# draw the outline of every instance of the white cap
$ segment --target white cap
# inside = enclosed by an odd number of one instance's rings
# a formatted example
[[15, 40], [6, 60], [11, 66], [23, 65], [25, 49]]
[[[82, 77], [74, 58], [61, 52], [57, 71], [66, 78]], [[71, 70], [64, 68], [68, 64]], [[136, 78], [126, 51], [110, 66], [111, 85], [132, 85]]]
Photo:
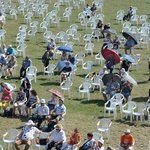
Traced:
[[25, 124], [28, 125], [35, 125], [35, 123], [31, 120], [30, 120]]
[[41, 98], [40, 103], [46, 103], [45, 99], [42, 99]]

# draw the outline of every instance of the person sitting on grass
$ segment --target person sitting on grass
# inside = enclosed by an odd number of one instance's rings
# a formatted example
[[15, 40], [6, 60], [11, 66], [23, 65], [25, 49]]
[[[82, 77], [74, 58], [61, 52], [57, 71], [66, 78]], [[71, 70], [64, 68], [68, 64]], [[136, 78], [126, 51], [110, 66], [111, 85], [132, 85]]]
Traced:
[[15, 112], [16, 108], [17, 108], [19, 112], [19, 116], [21, 116], [21, 109], [22, 105], [26, 102], [27, 98], [26, 97], [26, 93], [24, 91], [23, 87], [20, 87], [16, 97], [16, 100], [14, 104], [13, 109], [12, 116], [16, 115], [15, 114]]

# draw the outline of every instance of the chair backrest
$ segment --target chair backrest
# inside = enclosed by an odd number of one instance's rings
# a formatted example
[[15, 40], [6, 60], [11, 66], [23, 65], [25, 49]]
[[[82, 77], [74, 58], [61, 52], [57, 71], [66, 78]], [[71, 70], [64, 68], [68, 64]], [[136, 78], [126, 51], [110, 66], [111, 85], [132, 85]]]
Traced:
[[62, 81], [64, 82], [64, 87], [66, 88], [70, 88], [72, 85], [72, 81], [70, 80], [66, 80]]
[[49, 64], [48, 69], [48, 71], [55, 71], [53, 70], [57, 67], [56, 66], [55, 64]]
[[7, 131], [8, 133], [8, 138], [7, 139], [11, 140], [15, 140], [16, 137], [19, 133], [19, 131], [15, 129], [11, 129]]
[[89, 89], [91, 86], [92, 85], [88, 82], [84, 82], [83, 81], [82, 86], [84, 90], [89, 90]]
[[97, 142], [101, 139], [103, 139], [102, 133], [101, 135], [99, 132], [93, 132], [93, 139]]
[[0, 146], [0, 150], [3, 150], [3, 148], [1, 144]]
[[100, 127], [106, 129], [110, 127], [112, 122], [111, 121], [109, 118], [102, 118], [102, 120], [101, 118], [97, 124], [97, 127]]
[[32, 74], [36, 74], [37, 70], [38, 69], [34, 66], [29, 66], [31, 67], [28, 67], [26, 72]]
[[90, 67], [94, 64], [93, 61], [86, 61], [87, 67], [90, 68], [88, 67], [92, 68]]
[[120, 93], [116, 93], [112, 98], [117, 100], [118, 102], [118, 104], [122, 104], [124, 97], [124, 95]]
[[136, 110], [140, 113], [143, 113], [146, 109], [146, 105], [142, 103], [137, 103], [137, 109], [139, 110]]
[[130, 101], [125, 104], [127, 106], [127, 110], [132, 111], [134, 107], [135, 108], [136, 107], [136, 103], [132, 101]]

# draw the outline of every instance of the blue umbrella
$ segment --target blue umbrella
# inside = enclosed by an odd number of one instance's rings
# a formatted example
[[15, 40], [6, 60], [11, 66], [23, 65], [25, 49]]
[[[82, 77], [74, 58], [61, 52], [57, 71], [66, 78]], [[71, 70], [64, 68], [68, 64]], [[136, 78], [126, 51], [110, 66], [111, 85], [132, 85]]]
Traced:
[[129, 55], [126, 54], [122, 54], [122, 57], [126, 59], [132, 63], [136, 62], [135, 61], [134, 58]]
[[61, 46], [57, 48], [59, 49], [58, 50], [65, 52], [68, 52], [73, 53], [73, 49], [71, 47], [67, 46]]

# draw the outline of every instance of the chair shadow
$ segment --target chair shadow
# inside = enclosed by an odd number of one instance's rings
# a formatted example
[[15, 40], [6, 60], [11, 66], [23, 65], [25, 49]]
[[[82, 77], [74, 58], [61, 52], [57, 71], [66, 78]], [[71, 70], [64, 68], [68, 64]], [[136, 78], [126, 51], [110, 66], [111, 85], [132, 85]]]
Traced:
[[102, 100], [93, 99], [91, 100], [87, 101], [89, 100], [83, 100], [85, 101], [80, 100], [81, 102], [79, 103], [85, 104], [89, 104], [87, 105], [92, 104], [97, 104], [99, 106], [104, 106], [104, 101]]
[[150, 82], [146, 81], [140, 81], [142, 82], [138, 82], [138, 84], [148, 84]]
[[85, 78], [85, 76], [88, 74], [77, 74], [78, 77]]
[[58, 82], [54, 82], [49, 81], [49, 82], [39, 84], [43, 86], [55, 85], [56, 86], [60, 86], [60, 83]]
[[146, 102], [147, 101], [147, 97], [139, 97], [131, 99], [136, 102]]
[[[43, 72], [37, 72], [37, 76], [42, 75], [43, 75]], [[42, 77], [42, 79], [43, 79], [43, 78]]]

